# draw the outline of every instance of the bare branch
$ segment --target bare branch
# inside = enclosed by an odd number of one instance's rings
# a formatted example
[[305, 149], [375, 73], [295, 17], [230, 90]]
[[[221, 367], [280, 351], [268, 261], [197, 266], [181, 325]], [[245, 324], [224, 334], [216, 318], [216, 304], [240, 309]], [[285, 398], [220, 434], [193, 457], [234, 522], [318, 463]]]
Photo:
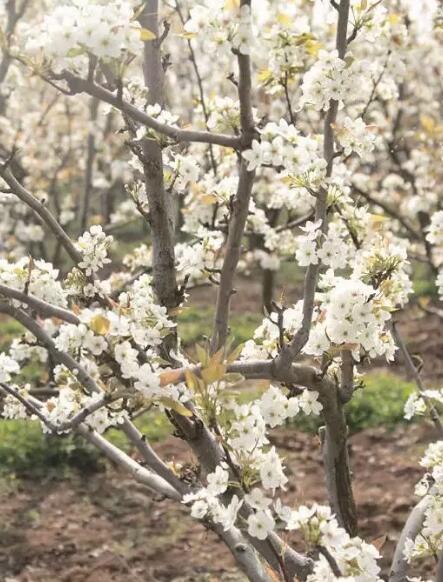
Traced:
[[144, 435], [139, 431], [135, 425], [127, 420], [125, 420], [120, 427], [121, 429], [132, 443], [134, 443], [144, 460], [150, 468], [183, 495], [189, 492], [189, 487], [175, 475], [172, 471], [160, 458], [152, 448]]
[[[104, 396], [100, 401], [100, 406], [98, 401], [85, 408], [69, 421], [69, 423], [65, 423], [66, 427], [73, 428], [87, 440], [93, 444], [98, 448], [111, 460], [125, 469], [139, 482], [145, 485], [155, 493], [180, 501], [182, 496], [176, 489], [160, 476], [143, 467], [122, 451], [96, 432], [82, 424], [88, 415], [97, 410], [103, 405]], [[12, 388], [2, 383], [0, 385], [1, 389], [21, 402], [31, 414], [35, 415], [55, 433], [65, 429], [58, 426], [54, 426], [41, 411], [42, 403], [32, 396], [25, 398]]]
[[180, 501], [183, 496], [161, 477], [155, 474], [146, 468], [143, 467], [106, 439], [97, 433], [80, 424], [76, 431], [87, 440], [98, 448], [111, 460], [126, 470], [133, 476], [135, 480], [145, 485], [154, 492], [175, 500]]
[[86, 166], [83, 197], [81, 215], [81, 231], [83, 232], [87, 227], [93, 183], [93, 178], [94, 162], [96, 155], [96, 151], [94, 127], [97, 117], [99, 105], [99, 100], [92, 97], [89, 109], [89, 113], [90, 117], [89, 121], [91, 126], [87, 138]]
[[384, 210], [387, 215], [398, 221], [407, 231], [414, 240], [421, 240], [423, 239], [422, 235], [415, 230], [401, 215], [397, 210], [390, 207], [389, 205], [382, 201], [373, 197], [372, 195], [366, 192], [354, 184], [352, 187], [355, 192], [364, 198], [370, 203], [379, 207]]
[[[209, 114], [206, 103], [202, 77], [199, 68], [196, 56], [190, 39], [187, 39], [187, 42], [190, 54], [190, 58], [197, 82], [203, 114], [205, 120], [206, 128], [208, 129]], [[213, 144], [209, 144], [209, 154], [214, 175], [217, 171], [217, 166], [212, 145]], [[175, 0], [175, 9], [181, 21], [182, 25], [184, 25], [186, 21], [183, 14], [179, 1]]]

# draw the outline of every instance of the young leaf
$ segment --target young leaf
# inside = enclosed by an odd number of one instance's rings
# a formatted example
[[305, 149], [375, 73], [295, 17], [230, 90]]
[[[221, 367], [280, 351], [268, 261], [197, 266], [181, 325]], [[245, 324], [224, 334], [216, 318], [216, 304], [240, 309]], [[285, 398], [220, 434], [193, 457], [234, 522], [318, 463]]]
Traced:
[[194, 373], [189, 370], [185, 370], [185, 375], [186, 383], [189, 389], [195, 392], [198, 390], [198, 379]]
[[186, 417], [190, 417], [194, 414], [191, 411], [182, 404], [168, 397], [165, 397], [160, 399], [161, 403], [166, 407], [173, 410], [179, 414]]
[[180, 370], [169, 370], [165, 372], [163, 372], [160, 376], [160, 386], [165, 386], [169, 384], [173, 384], [177, 383], [180, 379], [182, 375], [182, 371]]
[[221, 364], [216, 364], [202, 370], [201, 375], [203, 379], [207, 384], [211, 384], [223, 378], [226, 372], [226, 366]]
[[146, 28], [141, 28], [140, 31], [140, 36], [141, 40], [145, 42], [155, 40], [156, 38], [156, 36], [153, 32]]
[[99, 335], [106, 335], [109, 330], [110, 326], [110, 321], [104, 316], [99, 314], [99, 315], [94, 316], [91, 320], [89, 324], [90, 329], [95, 333]]

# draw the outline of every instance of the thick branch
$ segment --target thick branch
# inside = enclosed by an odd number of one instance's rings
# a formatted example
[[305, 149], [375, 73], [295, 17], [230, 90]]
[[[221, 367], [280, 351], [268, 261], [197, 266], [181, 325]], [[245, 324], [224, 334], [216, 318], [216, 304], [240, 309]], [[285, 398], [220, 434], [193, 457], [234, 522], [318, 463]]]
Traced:
[[408, 539], [414, 540], [420, 532], [423, 526], [426, 511], [430, 498], [428, 494], [414, 507], [409, 516], [398, 540], [396, 547], [389, 577], [389, 582], [403, 582], [407, 579], [408, 567], [408, 563], [404, 555], [405, 544]]
[[97, 98], [102, 101], [108, 103], [127, 115], [135, 121], [160, 133], [178, 142], [197, 142], [218, 145], [230, 148], [237, 149], [241, 146], [241, 139], [235, 136], [213, 133], [205, 131], [184, 130], [177, 127], [167, 125], [159, 122], [139, 109], [105, 88], [66, 70], [59, 76], [67, 81], [71, 89], [72, 93], [86, 93]]
[[[153, 279], [153, 283], [159, 302], [170, 310], [175, 309], [180, 301], [177, 284], [175, 264], [174, 239], [174, 213], [172, 197], [172, 193], [165, 189], [162, 152], [160, 145], [156, 140], [145, 138], [142, 143], [143, 153], [143, 165], [146, 190], [149, 206], [149, 221], [152, 231]], [[144, 56], [143, 69], [145, 84], [149, 91], [148, 96], [150, 104], [159, 104], [163, 107], [165, 101], [164, 88], [164, 73], [161, 59], [160, 46], [158, 42], [149, 41], [144, 43]], [[158, 39], [158, 0], [147, 0], [145, 7], [139, 18], [141, 25], [154, 33]], [[165, 340], [163, 346], [166, 358], [170, 359], [170, 353], [176, 349], [176, 334], [170, 334]]]
[[350, 401], [353, 395], [354, 387], [354, 363], [351, 351], [349, 350], [342, 350], [341, 359], [342, 360], [341, 367], [341, 375], [340, 398], [343, 403]]
[[441, 552], [439, 557], [436, 572], [435, 578], [435, 582], [443, 582], [443, 552]]
[[256, 553], [249, 543], [245, 539], [237, 528], [234, 527], [226, 531], [219, 525], [210, 526], [223, 541], [227, 545], [239, 566], [251, 582], [270, 582], [274, 579], [267, 574]]
[[[239, 373], [249, 380], [262, 379], [267, 379], [289, 385], [299, 385], [318, 392], [326, 396], [336, 387], [333, 381], [327, 376], [322, 374], [320, 370], [312, 366], [305, 364], [294, 364], [287, 370], [282, 370], [276, 367], [274, 360], [252, 360], [248, 361], [237, 361], [227, 366], [227, 373]], [[162, 385], [175, 384], [185, 381], [185, 372], [186, 368], [179, 368], [172, 372], [168, 371], [161, 376]], [[193, 366], [189, 368], [193, 373], [198, 375], [201, 369], [200, 366]]]
[[348, 432], [346, 420], [338, 389], [336, 388], [328, 394], [319, 395], [323, 408], [322, 415], [325, 421], [325, 427], [321, 429], [322, 451], [329, 501], [340, 525], [346, 529], [350, 535], [357, 535], [357, 515], [355, 502], [353, 494], [347, 440]]

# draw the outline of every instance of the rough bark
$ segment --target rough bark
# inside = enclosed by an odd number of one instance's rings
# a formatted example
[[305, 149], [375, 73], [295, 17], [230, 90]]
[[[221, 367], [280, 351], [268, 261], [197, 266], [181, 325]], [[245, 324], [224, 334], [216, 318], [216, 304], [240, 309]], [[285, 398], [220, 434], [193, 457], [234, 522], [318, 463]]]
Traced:
[[[174, 211], [172, 199], [172, 193], [166, 190], [164, 183], [162, 151], [159, 142], [154, 139], [145, 138], [142, 145], [143, 149], [143, 162], [146, 191], [149, 205], [149, 219], [152, 235], [153, 277], [154, 288], [160, 303], [170, 311], [176, 308], [179, 302], [179, 296], [176, 277], [174, 245]], [[148, 0], [139, 18], [141, 25], [155, 34], [156, 39], [144, 43], [144, 60], [143, 69], [145, 84], [149, 91], [148, 96], [148, 103], [164, 106], [165, 99], [164, 90], [164, 73], [162, 65], [159, 38], [158, 13], [158, 0]], [[171, 351], [176, 347], [176, 334], [169, 334], [164, 343], [165, 355], [169, 356]]]

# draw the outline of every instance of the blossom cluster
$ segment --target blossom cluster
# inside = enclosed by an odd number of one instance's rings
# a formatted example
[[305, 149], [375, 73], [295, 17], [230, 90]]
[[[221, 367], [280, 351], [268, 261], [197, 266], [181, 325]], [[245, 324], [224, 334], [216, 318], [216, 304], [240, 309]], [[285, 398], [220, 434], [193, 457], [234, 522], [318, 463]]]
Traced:
[[143, 46], [141, 37], [140, 26], [137, 21], [133, 19], [134, 13], [131, 2], [122, 2], [117, 0], [109, 3], [96, 0], [92, 2], [81, 0], [71, 0], [70, 2], [55, 7], [53, 11], [45, 16], [39, 28], [30, 31], [30, 39], [27, 44], [27, 50], [32, 51], [43, 49], [45, 53], [55, 58], [64, 59], [66, 63], [82, 54], [91, 53], [99, 58], [108, 59], [120, 59], [123, 53], [139, 54]]
[[245, 150], [242, 155], [247, 162], [248, 171], [252, 171], [261, 166], [266, 165], [278, 167], [282, 166], [290, 175], [299, 175], [313, 173], [323, 175], [327, 164], [320, 154], [318, 141], [310, 137], [301, 136], [295, 126], [281, 120], [279, 124], [269, 123], [260, 131], [261, 137], [260, 141], [253, 140], [251, 149]]
[[[326, 352], [333, 352], [334, 347], [343, 347], [351, 350], [355, 358], [359, 359], [361, 350], [370, 357], [385, 355], [388, 359], [392, 359], [395, 349], [392, 337], [385, 327], [386, 321], [391, 318], [389, 305], [375, 288], [357, 279], [347, 279], [335, 276], [330, 272], [322, 281], [324, 292], [318, 295], [318, 303], [315, 309], [309, 340], [303, 349], [303, 353], [314, 356], [320, 356]], [[243, 354], [244, 358], [251, 357], [265, 358], [276, 356], [280, 347], [281, 333], [288, 341], [302, 325], [303, 311], [303, 302], [299, 301], [294, 306], [284, 310], [281, 319], [276, 312], [272, 312], [255, 332], [254, 339], [246, 342]]]
[[264, 541], [276, 527], [282, 505], [276, 492], [284, 489], [288, 481], [281, 458], [274, 447], [269, 448], [268, 429], [281, 425], [302, 411], [306, 414], [318, 415], [323, 408], [318, 399], [319, 395], [316, 391], [304, 390], [298, 397], [286, 394], [276, 386], [271, 386], [261, 397], [247, 404], [240, 405], [232, 401], [223, 407], [232, 410], [229, 418], [224, 420], [220, 410], [220, 420], [226, 445], [231, 452], [231, 460], [240, 468], [245, 483], [252, 481], [255, 485], [250, 489], [246, 487], [246, 494], [240, 496], [234, 495], [228, 505], [224, 505], [222, 497], [231, 486], [240, 486], [237, 475], [233, 475], [230, 466], [224, 462], [208, 475], [206, 486], [184, 497], [183, 502], [187, 504], [192, 503], [191, 514], [198, 519], [210, 518], [227, 529], [235, 525], [241, 514], [240, 510], [247, 511], [247, 528], [250, 535]]
[[342, 124], [336, 128], [336, 134], [337, 138], [344, 151], [344, 155], [348, 156], [353, 152], [357, 153], [360, 157], [366, 157], [374, 149], [376, 140], [376, 135], [374, 132], [374, 128], [368, 127], [364, 122], [362, 118], [358, 118], [354, 120], [349, 117], [345, 117]]
[[16, 289], [20, 291], [25, 291], [51, 304], [65, 307], [67, 303], [66, 298], [66, 294], [59, 280], [58, 282], [59, 271], [53, 267], [50, 263], [40, 259], [36, 260], [26, 257], [22, 257], [15, 262], [11, 262], [5, 259], [0, 259], [0, 284]]
[[83, 255], [82, 259], [78, 266], [85, 271], [86, 275], [89, 276], [95, 273], [105, 265], [112, 261], [107, 257], [109, 246], [111, 245], [113, 238], [105, 233], [100, 225], [94, 225], [77, 240], [77, 247]]
[[350, 56], [344, 60], [339, 58], [337, 51], [329, 51], [321, 50], [315, 63], [311, 68], [304, 76], [302, 86], [302, 103], [311, 105], [318, 110], [327, 110], [331, 100], [339, 102], [339, 107], [343, 107], [344, 103], [358, 86], [363, 87], [362, 81], [365, 64], [363, 60], [353, 60]]
[[223, 0], [206, 0], [192, 7], [190, 11], [190, 18], [185, 24], [185, 30], [186, 34], [192, 37], [204, 32], [205, 40], [205, 49], [212, 53], [228, 46], [242, 54], [249, 54], [254, 40], [254, 36], [252, 28], [251, 13], [249, 6], [245, 5], [238, 10], [230, 10], [226, 8]]

